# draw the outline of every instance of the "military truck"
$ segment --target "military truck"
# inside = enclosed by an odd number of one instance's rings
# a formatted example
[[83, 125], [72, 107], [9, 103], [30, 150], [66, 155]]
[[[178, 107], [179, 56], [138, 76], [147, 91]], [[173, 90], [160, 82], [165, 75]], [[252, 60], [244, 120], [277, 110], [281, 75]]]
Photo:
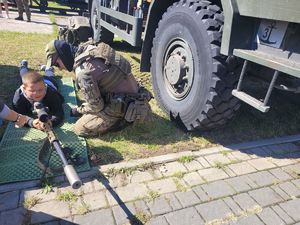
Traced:
[[[151, 72], [153, 88], [156, 99], [160, 106], [172, 119], [185, 126], [187, 130], [199, 129], [204, 130], [214, 128], [224, 124], [231, 119], [239, 107], [241, 101], [249, 104], [262, 112], [267, 112], [270, 107], [268, 103], [273, 87], [295, 92], [299, 92], [300, 62], [300, 13], [300, 0], [294, 0], [178, 0], [154, 0], [150, 1], [116, 0], [89, 0], [90, 19], [94, 34], [94, 39], [110, 43], [115, 34], [134, 46], [141, 46], [142, 50], [140, 70]], [[256, 75], [269, 82], [264, 99], [260, 99], [249, 94], [242, 85], [244, 77]]]

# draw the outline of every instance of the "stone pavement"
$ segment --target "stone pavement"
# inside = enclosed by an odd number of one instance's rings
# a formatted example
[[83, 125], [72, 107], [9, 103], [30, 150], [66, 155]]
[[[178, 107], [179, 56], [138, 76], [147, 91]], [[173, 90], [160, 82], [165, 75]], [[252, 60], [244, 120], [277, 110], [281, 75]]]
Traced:
[[[18, 32], [33, 33], [37, 33], [52, 34], [53, 32], [53, 26], [51, 22], [48, 14], [32, 13], [32, 19], [31, 17], [32, 22], [27, 22], [26, 19], [27, 19], [25, 13], [24, 14], [24, 21], [18, 21], [14, 19], [14, 18], [18, 16], [17, 12], [11, 11], [9, 13], [10, 15], [10, 19], [2, 18], [0, 18], [0, 31], [11, 31]], [[67, 16], [56, 16], [56, 22], [58, 26], [62, 26], [67, 24]]]
[[225, 147], [216, 147], [190, 152], [184, 152], [145, 159], [108, 165], [80, 174], [84, 184], [79, 190], [72, 190], [63, 176], [54, 179], [53, 190], [47, 193], [46, 188], [40, 189], [37, 181], [0, 185], [0, 225], [32, 224], [63, 225], [67, 224], [98, 225], [144, 224], [155, 225], [189, 225], [246, 224], [253, 225], [300, 224], [300, 134], [283, 138], [247, 143]]

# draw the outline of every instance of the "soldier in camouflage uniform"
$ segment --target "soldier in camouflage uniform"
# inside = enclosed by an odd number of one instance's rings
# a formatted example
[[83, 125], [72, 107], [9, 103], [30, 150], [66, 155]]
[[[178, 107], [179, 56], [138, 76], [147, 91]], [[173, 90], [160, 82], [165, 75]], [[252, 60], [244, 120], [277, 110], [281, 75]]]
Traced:
[[84, 43], [77, 48], [61, 40], [50, 41], [46, 47], [47, 63], [47, 67], [54, 66], [70, 71], [75, 70], [77, 86], [81, 89], [85, 102], [79, 107], [72, 109], [72, 115], [82, 115], [75, 124], [75, 134], [82, 136], [95, 136], [100, 135], [108, 131], [121, 128], [125, 125], [135, 122], [142, 122], [147, 116], [150, 111], [149, 101], [152, 97], [150, 93], [144, 88], [140, 86], [132, 74], [129, 62], [116, 52], [111, 47], [104, 43], [95, 45], [91, 42]]

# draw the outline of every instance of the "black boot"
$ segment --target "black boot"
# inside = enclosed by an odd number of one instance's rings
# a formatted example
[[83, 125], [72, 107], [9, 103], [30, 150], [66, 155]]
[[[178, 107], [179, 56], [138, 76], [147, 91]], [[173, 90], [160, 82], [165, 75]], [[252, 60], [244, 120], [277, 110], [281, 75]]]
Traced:
[[15, 20], [18, 20], [23, 21], [24, 20], [23, 17], [19, 16], [20, 17], [16, 17]]

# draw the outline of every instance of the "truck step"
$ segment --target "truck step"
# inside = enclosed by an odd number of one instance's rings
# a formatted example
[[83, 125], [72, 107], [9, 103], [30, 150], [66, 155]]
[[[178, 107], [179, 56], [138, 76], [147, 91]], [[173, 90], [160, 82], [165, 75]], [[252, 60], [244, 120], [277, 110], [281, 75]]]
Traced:
[[268, 48], [268, 52], [263, 52], [259, 50], [234, 49], [234, 50], [233, 54], [236, 56], [255, 63], [271, 68], [278, 71], [292, 75], [296, 77], [300, 78], [300, 64], [290, 58], [283, 58], [287, 56], [281, 52], [280, 53], [278, 49]]
[[232, 95], [236, 97], [246, 103], [261, 111], [262, 112], [268, 112], [270, 108], [270, 106], [265, 106], [263, 102], [253, 97], [242, 91], [237, 91], [239, 90], [235, 89], [232, 91]]

